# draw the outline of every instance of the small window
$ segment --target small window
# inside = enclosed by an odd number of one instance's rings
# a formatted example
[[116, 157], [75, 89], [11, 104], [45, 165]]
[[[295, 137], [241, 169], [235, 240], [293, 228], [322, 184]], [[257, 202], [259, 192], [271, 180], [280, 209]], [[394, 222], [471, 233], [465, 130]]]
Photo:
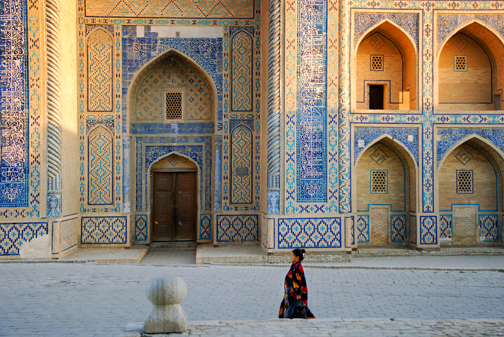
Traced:
[[166, 92], [166, 119], [169, 120], [178, 120], [182, 119], [182, 92]]
[[371, 67], [371, 71], [383, 71], [384, 69], [384, 59], [383, 55], [371, 55], [371, 61], [370, 59]]
[[457, 71], [467, 71], [468, 69], [468, 62], [467, 56], [454, 56], [454, 70]]
[[371, 173], [371, 193], [382, 193], [386, 194], [388, 191], [387, 192], [388, 184], [388, 174], [387, 170], [372, 170]]
[[473, 171], [471, 170], [457, 170], [457, 193], [460, 194], [472, 194], [473, 192]]

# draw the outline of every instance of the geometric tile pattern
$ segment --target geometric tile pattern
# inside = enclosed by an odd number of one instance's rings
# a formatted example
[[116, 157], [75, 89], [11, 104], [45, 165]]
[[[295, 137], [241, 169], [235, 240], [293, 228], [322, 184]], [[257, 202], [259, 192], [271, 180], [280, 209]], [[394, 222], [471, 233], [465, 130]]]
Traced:
[[[179, 58], [175, 56], [170, 56], [161, 64], [144, 78], [135, 93], [135, 97], [134, 118], [139, 121], [154, 121], [163, 122], [167, 119], [168, 113], [164, 114], [166, 104], [165, 93], [169, 91], [183, 93], [181, 99], [185, 108], [184, 115], [174, 119], [183, 119], [185, 121], [211, 121], [211, 95], [209, 86], [198, 72], [192, 68]], [[180, 111], [183, 109], [179, 107]]]
[[407, 240], [407, 234], [406, 215], [391, 215], [391, 223], [390, 227], [391, 233], [391, 242], [394, 243], [405, 243]]
[[212, 230], [211, 225], [212, 218], [212, 214], [200, 214], [200, 231], [199, 240], [210, 240], [211, 238], [211, 234]]
[[479, 214], [479, 232], [480, 242], [499, 242], [499, 231], [498, 214]]
[[342, 237], [341, 218], [282, 218], [278, 219], [278, 249], [304, 248], [342, 248]]
[[252, 203], [252, 151], [253, 145], [252, 141], [253, 137], [252, 131], [249, 126], [241, 124], [232, 129], [231, 134], [231, 144], [232, 148], [231, 165], [231, 204], [248, 204]]
[[437, 220], [436, 216], [420, 216], [420, 245], [437, 245]]
[[369, 233], [369, 215], [360, 215], [362, 216], [357, 216], [357, 228], [356, 226], [357, 232], [357, 242], [360, 243], [369, 243], [369, 238], [370, 240]]
[[86, 16], [107, 17], [157, 18], [195, 18], [222, 19], [226, 18], [233, 19], [254, 19], [254, 1], [238, 1], [231, 0], [209, 1], [202, 1], [174, 0], [170, 1], [162, 0], [137, 1], [133, 0], [85, 0]]
[[379, 147], [377, 147], [370, 155], [369, 157], [377, 164], [380, 165], [386, 161], [386, 158], [390, 157]]
[[452, 215], [442, 215], [444, 216], [440, 216], [438, 229], [439, 227], [439, 238], [442, 239], [448, 238], [452, 238], [453, 232], [453, 224]]
[[[438, 129], [438, 134], [441, 138], [438, 142], [437, 155], [437, 162], [439, 163], [453, 146], [461, 140], [472, 135], [477, 135], [487, 140], [487, 141], [503, 151], [504, 151], [504, 130], [492, 128], [452, 128]], [[467, 147], [463, 147], [465, 155], [460, 155], [461, 164], [462, 163], [469, 161], [473, 155], [467, 152]]]
[[251, 241], [258, 241], [258, 215], [217, 215], [217, 242], [228, 242]]
[[81, 244], [123, 244], [127, 243], [127, 218], [124, 216], [112, 216], [108, 217], [81, 217]]
[[[419, 161], [419, 128], [400, 128], [378, 127], [354, 127], [354, 164], [361, 151], [364, 149], [376, 139], [384, 135], [392, 136], [394, 142], [396, 142], [406, 147], [411, 153], [417, 164]], [[364, 147], [359, 147], [359, 141], [364, 140]], [[413, 141], [408, 141], [408, 136], [413, 136]]]
[[297, 203], [316, 202], [327, 202], [327, 138], [326, 83], [327, 55], [326, 22], [327, 18], [326, 1], [320, 0], [298, 0], [298, 23], [298, 66], [297, 99], [298, 103], [296, 129]]
[[136, 214], [135, 217], [135, 241], [147, 241], [148, 236], [147, 215], [143, 214]]
[[462, 147], [455, 156], [455, 157], [459, 162], [465, 166], [465, 165], [471, 161], [474, 156], [466, 147]]
[[26, 1], [15, 0], [0, 1], [0, 112], [1, 116], [0, 135], [1, 156], [0, 165], [0, 207], [28, 207], [29, 173], [28, 150], [28, 72], [28, 46], [26, 6]]
[[104, 125], [98, 125], [89, 133], [88, 140], [88, 159], [89, 163], [88, 188], [88, 201], [89, 205], [113, 205], [113, 170], [114, 166], [113, 157], [113, 135]]
[[231, 80], [232, 84], [231, 97], [231, 112], [252, 112], [253, 78], [253, 61], [252, 57], [253, 49], [253, 43], [254, 27], [230, 27], [231, 43]]
[[419, 14], [407, 14], [385, 13], [377, 13], [359, 12], [355, 13], [354, 22], [354, 45], [358, 41], [360, 37], [366, 34], [370, 28], [383, 21], [387, 20], [395, 24], [404, 29], [415, 42], [416, 47], [418, 48], [418, 41]]
[[113, 86], [113, 43], [111, 34], [103, 28], [97, 28], [88, 36], [87, 47], [88, 57], [87, 61], [88, 71], [88, 111], [93, 112], [112, 112]]
[[37, 223], [4, 223], [0, 224], [0, 255], [19, 255], [19, 251], [23, 242], [29, 242], [33, 239], [48, 234], [48, 222], [39, 222]]

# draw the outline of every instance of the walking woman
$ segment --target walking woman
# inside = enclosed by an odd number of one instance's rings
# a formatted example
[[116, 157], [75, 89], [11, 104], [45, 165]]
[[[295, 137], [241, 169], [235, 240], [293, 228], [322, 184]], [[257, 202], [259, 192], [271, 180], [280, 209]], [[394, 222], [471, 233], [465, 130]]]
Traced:
[[285, 277], [284, 296], [280, 307], [279, 318], [284, 318], [284, 314], [289, 306], [289, 304], [293, 304], [298, 299], [302, 300], [306, 306], [306, 317], [309, 318], [314, 319], [315, 317], [308, 308], [307, 302], [308, 300], [308, 288], [307, 286], [303, 268], [301, 262], [304, 258], [305, 254], [305, 249], [294, 249], [291, 253], [291, 260], [292, 264], [289, 271]]

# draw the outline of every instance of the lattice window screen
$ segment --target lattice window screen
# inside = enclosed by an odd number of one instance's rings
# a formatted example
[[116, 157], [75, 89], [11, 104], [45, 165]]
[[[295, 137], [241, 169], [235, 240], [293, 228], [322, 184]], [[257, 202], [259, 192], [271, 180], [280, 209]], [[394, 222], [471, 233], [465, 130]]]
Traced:
[[384, 59], [383, 55], [371, 55], [371, 70], [374, 71], [382, 71], [384, 68]]
[[471, 170], [460, 170], [458, 171], [457, 172], [457, 193], [462, 194], [473, 193], [473, 171]]
[[169, 120], [177, 120], [182, 119], [182, 92], [166, 92], [166, 119]]
[[387, 193], [387, 189], [388, 181], [387, 183], [388, 175], [386, 170], [373, 170], [375, 171], [371, 171], [371, 192], [374, 193]]
[[454, 59], [455, 65], [454, 67], [455, 71], [467, 71], [467, 56], [455, 56], [455, 61]]

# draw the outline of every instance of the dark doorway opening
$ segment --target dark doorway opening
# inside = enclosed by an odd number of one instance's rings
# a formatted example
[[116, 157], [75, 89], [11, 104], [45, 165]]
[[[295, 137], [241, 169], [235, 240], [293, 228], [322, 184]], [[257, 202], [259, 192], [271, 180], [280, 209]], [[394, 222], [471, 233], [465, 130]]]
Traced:
[[196, 184], [196, 172], [153, 172], [153, 188], [152, 241], [187, 241], [196, 240], [196, 219], [197, 215]]
[[369, 85], [369, 109], [384, 109], [384, 85]]

